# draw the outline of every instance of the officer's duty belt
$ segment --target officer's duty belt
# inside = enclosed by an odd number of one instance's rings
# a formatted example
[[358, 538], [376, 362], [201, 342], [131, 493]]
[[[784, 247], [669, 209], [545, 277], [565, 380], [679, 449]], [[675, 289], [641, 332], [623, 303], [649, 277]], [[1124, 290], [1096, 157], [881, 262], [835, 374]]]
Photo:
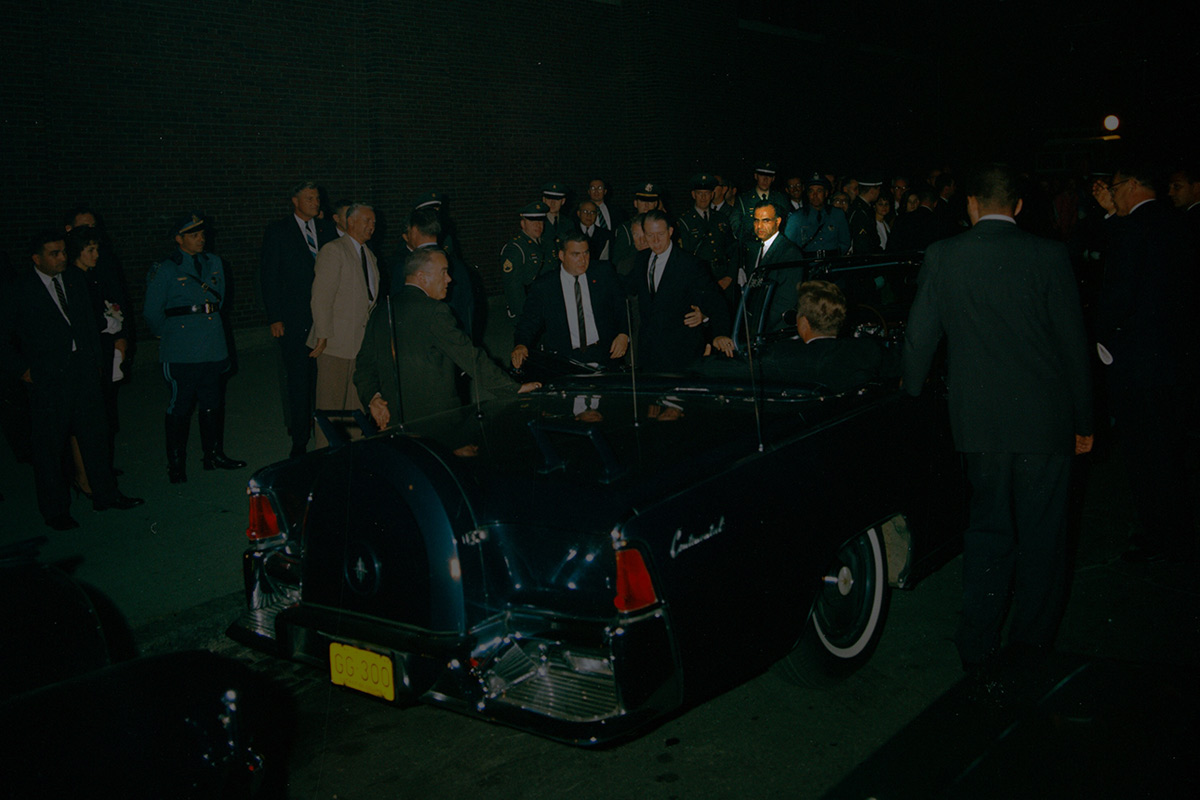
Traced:
[[204, 303], [196, 305], [172, 307], [165, 310], [165, 316], [170, 317], [187, 315], [192, 314], [212, 314], [217, 312], [219, 307], [216, 303]]

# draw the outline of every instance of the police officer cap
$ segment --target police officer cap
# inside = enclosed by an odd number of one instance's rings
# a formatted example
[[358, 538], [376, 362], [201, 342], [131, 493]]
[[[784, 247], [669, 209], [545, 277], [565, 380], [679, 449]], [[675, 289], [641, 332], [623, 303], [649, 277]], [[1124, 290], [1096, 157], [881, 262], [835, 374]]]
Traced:
[[815, 185], [819, 185], [824, 187], [828, 191], [832, 189], [830, 182], [821, 174], [815, 171], [804, 183], [805, 188]]
[[883, 182], [882, 177], [875, 173], [864, 173], [862, 177], [857, 178], [859, 185], [867, 187], [881, 186]]
[[444, 193], [436, 191], [429, 191], [419, 196], [416, 200], [413, 206], [413, 210], [429, 206], [438, 206], [442, 205], [445, 199]]
[[556, 182], [552, 182], [542, 185], [542, 196], [554, 199], [562, 199], [566, 197], [566, 189], [563, 184]]
[[715, 176], [707, 173], [698, 173], [691, 177], [690, 182], [692, 190], [712, 190], [717, 184], [717, 180]]
[[171, 237], [195, 233], [205, 230], [206, 224], [204, 217], [196, 212], [191, 212], [178, 218], [172, 226], [170, 232]]
[[548, 205], [540, 201], [536, 201], [528, 204], [521, 209], [520, 216], [524, 219], [535, 221], [544, 221], [549, 210]]
[[639, 200], [648, 201], [658, 201], [661, 193], [656, 185], [648, 182], [635, 192], [635, 198]]
[[771, 175], [771, 176], [776, 175], [776, 165], [771, 161], [760, 161], [755, 163], [754, 172], [758, 174]]

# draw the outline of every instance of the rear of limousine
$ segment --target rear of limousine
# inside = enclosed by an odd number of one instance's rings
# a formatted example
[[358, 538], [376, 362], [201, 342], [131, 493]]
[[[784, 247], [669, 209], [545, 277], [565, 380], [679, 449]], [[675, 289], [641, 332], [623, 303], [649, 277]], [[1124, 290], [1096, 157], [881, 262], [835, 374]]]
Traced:
[[624, 736], [679, 705], [682, 693], [667, 611], [656, 589], [652, 566], [641, 550], [622, 536], [619, 518], [602, 521], [590, 529], [531, 519], [495, 519], [476, 477], [448, 465], [448, 452], [406, 434], [374, 438], [262, 469], [250, 480], [249, 546], [242, 557], [248, 610], [227, 631], [234, 640], [281, 657], [308, 661], [328, 671], [330, 681], [398, 705], [426, 701], [575, 744], [594, 745]]

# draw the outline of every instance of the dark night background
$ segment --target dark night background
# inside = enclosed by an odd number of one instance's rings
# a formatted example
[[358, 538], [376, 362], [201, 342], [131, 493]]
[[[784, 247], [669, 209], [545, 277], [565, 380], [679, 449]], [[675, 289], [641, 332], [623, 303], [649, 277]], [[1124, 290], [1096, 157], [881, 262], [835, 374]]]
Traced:
[[[6, 202], [0, 221], [0, 247], [16, 267], [28, 264], [23, 241], [79, 201], [91, 204], [105, 223], [139, 309], [146, 268], [174, 244], [165, 236], [170, 219], [193, 208], [212, 218], [210, 249], [224, 256], [236, 283], [231, 322], [237, 326], [263, 324], [256, 288], [258, 249], [266, 222], [287, 213], [289, 186], [308, 176], [325, 186], [329, 197], [372, 201], [381, 221], [372, 247], [389, 257], [399, 242], [396, 224], [419, 193], [434, 188], [448, 192], [464, 252], [493, 292], [499, 287], [498, 249], [516, 229], [515, 212], [549, 180], [565, 181], [578, 193], [596, 173], [608, 180], [620, 205], [645, 180], [662, 183], [681, 207], [691, 172], [716, 170], [744, 187], [755, 159], [776, 159], [785, 175], [809, 170], [920, 173], [936, 165], [962, 170], [970, 161], [1004, 159], [1044, 173], [1077, 174], [1110, 167], [1130, 149], [1163, 167], [1196, 157], [1197, 102], [1194, 6], [1175, 3], [853, 2], [836, 3], [654, 2], [647, 0], [528, 0], [524, 3], [224, 0], [197, 3], [110, 0], [6, 4], [4, 24], [0, 183]], [[1110, 112], [1122, 117], [1121, 142], [1097, 144], [1101, 121]]]

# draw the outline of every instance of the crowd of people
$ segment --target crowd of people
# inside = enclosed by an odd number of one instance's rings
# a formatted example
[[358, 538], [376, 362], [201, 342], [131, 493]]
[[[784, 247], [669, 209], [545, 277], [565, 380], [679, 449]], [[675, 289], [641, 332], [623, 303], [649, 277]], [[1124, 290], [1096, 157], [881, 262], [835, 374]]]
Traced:
[[[1093, 399], [1100, 396], [1116, 429], [1140, 524], [1123, 558], [1135, 562], [1194, 557], [1195, 535], [1183, 450], [1198, 387], [1196, 334], [1187, 326], [1195, 300], [1200, 217], [1200, 171], [1178, 168], [1166, 180], [1169, 203], [1158, 200], [1161, 176], [1137, 164], [1051, 195], [1004, 165], [989, 165], [970, 174], [960, 196], [954, 175], [936, 170], [918, 182], [865, 174], [841, 180], [820, 173], [790, 177], [779, 192], [773, 163], [761, 162], [745, 192], [708, 172], [692, 176], [689, 207], [671, 214], [657, 185], [640, 184], [628, 211], [609, 201], [607, 183], [593, 179], [573, 208], [565, 185], [553, 181], [517, 213], [518, 232], [499, 251], [504, 297], [515, 333], [506, 361], [519, 371], [538, 348], [599, 367], [627, 363], [651, 372], [692, 370], [705, 355], [717, 373], [738, 374], [730, 321], [743, 285], [768, 271], [777, 288], [763, 327], [796, 331], [759, 360], [762, 373], [778, 380], [816, 380], [837, 391], [873, 378], [900, 377], [907, 393], [921, 395], [942, 339], [949, 341], [946, 371], [953, 434], [972, 488], [964, 565], [964, 612], [956, 639], [965, 668], [977, 674], [994, 668], [1001, 656], [1028, 658], [1049, 650], [1065, 600], [1067, 499], [1074, 456], [1090, 451], [1096, 429]], [[429, 192], [413, 203], [392, 268], [370, 248], [376, 214], [365, 202], [335, 202], [327, 220], [316, 183], [303, 182], [291, 194], [292, 213], [265, 228], [259, 276], [269, 331], [278, 342], [286, 379], [285, 415], [293, 457], [307, 452], [315, 409], [364, 411], [380, 429], [458, 406], [468, 397], [513, 395], [538, 388], [501, 367], [481, 347], [481, 291], [461, 255], [441, 193]], [[90, 210], [73, 209], [62, 228], [33, 237], [29, 266], [4, 288], [5, 373], [27, 397], [38, 505], [48, 526], [60, 531], [79, 525], [69, 513], [70, 487], [90, 496], [96, 510], [133, 508], [143, 501], [120, 493], [111, 459], [117, 395], [131, 330], [120, 276], [105, 271], [105, 241]], [[205, 218], [187, 213], [170, 228], [176, 251], [149, 269], [144, 316], [159, 346], [168, 399], [165, 417], [166, 472], [171, 483], [186, 481], [186, 447], [191, 412], [198, 407], [204, 469], [240, 469], [247, 464], [224, 454], [223, 377], [229, 363], [222, 314], [227, 285], [221, 258], [205, 251]], [[867, 341], [841, 339], [849, 301], [835, 283], [804, 280], [804, 260], [911, 250], [925, 252], [900, 363]], [[1010, 599], [1014, 602], [1008, 648], [999, 646]]]

